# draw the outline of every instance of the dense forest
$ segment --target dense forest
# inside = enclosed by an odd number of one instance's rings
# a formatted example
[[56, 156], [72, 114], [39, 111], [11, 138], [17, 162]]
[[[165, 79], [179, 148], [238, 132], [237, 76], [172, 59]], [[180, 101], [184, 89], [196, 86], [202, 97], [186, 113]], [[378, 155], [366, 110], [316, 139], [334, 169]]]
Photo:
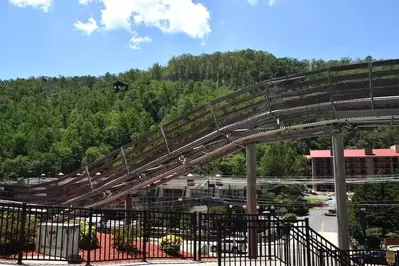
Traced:
[[[345, 58], [330, 61], [316, 60], [299, 60], [292, 58], [278, 58], [268, 52], [249, 50], [243, 50], [234, 52], [207, 54], [196, 56], [186, 54], [172, 58], [165, 67], [157, 64], [145, 71], [134, 69], [118, 74], [107, 73], [98, 77], [89, 76], [73, 77], [41, 77], [0, 81], [0, 179], [14, 179], [21, 177], [37, 176], [43, 173], [50, 176], [60, 172], [67, 173], [99, 158], [111, 150], [133, 140], [154, 127], [163, 124], [208, 101], [263, 80], [295, 73], [332, 66], [370, 60], [370, 57], [360, 60]], [[330, 138], [319, 138], [300, 141], [290, 141], [259, 146], [258, 174], [266, 176], [297, 176], [309, 174], [306, 161], [302, 155], [315, 148], [330, 148]], [[347, 134], [345, 141], [347, 146], [356, 147], [371, 145], [375, 147], [386, 147], [399, 142], [399, 131], [395, 128], [378, 128], [373, 130], [357, 132], [355, 136]], [[222, 159], [208, 166], [207, 171], [229, 175], [241, 175], [245, 173], [245, 157], [241, 152]], [[116, 92], [112, 86], [117, 80], [129, 85], [128, 90]]]

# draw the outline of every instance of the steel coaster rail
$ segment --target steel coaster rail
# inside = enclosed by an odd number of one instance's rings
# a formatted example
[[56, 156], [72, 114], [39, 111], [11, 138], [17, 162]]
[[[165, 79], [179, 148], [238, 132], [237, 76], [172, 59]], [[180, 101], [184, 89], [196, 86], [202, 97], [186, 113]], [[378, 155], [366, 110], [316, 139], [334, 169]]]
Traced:
[[[122, 149], [126, 152], [125, 163], [113, 166], [122, 160], [120, 150], [115, 150], [103, 159], [88, 166], [91, 172], [103, 171], [102, 176], [93, 178], [93, 193], [86, 179], [88, 172], [79, 177], [73, 177], [77, 171], [55, 181], [33, 186], [8, 186], [15, 189], [20, 199], [35, 201], [71, 203], [70, 197], [75, 204], [86, 204], [77, 202], [86, 199], [93, 202], [99, 199], [92, 198], [107, 189], [111, 189], [117, 185], [129, 186], [158, 177], [163, 172], [173, 172], [173, 168], [182, 169], [176, 161], [180, 155], [192, 160], [199, 157], [203, 151], [193, 151], [196, 145], [206, 147], [209, 152], [251, 133], [251, 130], [262, 128], [269, 130], [285, 127], [283, 122], [303, 123], [309, 120], [334, 118], [338, 115], [344, 116], [344, 111], [354, 111], [346, 117], [361, 117], [367, 109], [378, 115], [384, 114], [383, 109], [392, 112], [398, 107], [399, 67], [399, 59], [374, 62], [370, 64], [356, 64], [320, 70], [269, 80], [212, 101], [208, 104], [198, 108], [180, 118], [162, 126], [162, 130], [144, 134], [136, 143], [124, 145]], [[340, 71], [350, 71], [341, 76], [333, 75]], [[224, 155], [237, 150], [237, 149], [224, 150]], [[144, 178], [137, 177], [145, 172], [149, 174]], [[210, 108], [203, 108], [210, 105], [212, 112], [204, 111]], [[36, 195], [44, 192], [49, 194], [45, 196]], [[146, 146], [156, 146], [145, 150]], [[248, 131], [235, 131], [244, 128]], [[209, 116], [201, 119], [205, 113]], [[126, 169], [135, 169], [127, 173]], [[35, 190], [37, 187], [45, 190]], [[116, 194], [120, 189], [114, 189]]]
[[[331, 131], [324, 131], [326, 126], [345, 125], [349, 122], [352, 123], [372, 121], [384, 120], [390, 123], [392, 119], [399, 120], [399, 116], [388, 116], [384, 117], [367, 117], [356, 119], [340, 119], [318, 122], [288, 127], [272, 131], [257, 133], [234, 141], [207, 154], [195, 159], [190, 162], [190, 165], [195, 165], [202, 164], [221, 157], [225, 155], [225, 152], [236, 151], [242, 148], [243, 145], [259, 141], [264, 142], [264, 138], [268, 136], [279, 135], [279, 134], [291, 132], [296, 133], [309, 128], [314, 128], [319, 129], [317, 133], [321, 132], [324, 134], [330, 134], [335, 129], [331, 128]], [[137, 184], [137, 186], [127, 188], [123, 191], [119, 191], [118, 194], [101, 201], [96, 202], [88, 206], [91, 207], [106, 205], [115, 202], [122, 197], [131, 193], [137, 192], [137, 190], [142, 189], [151, 184], [160, 185], [170, 180], [173, 176], [177, 177], [179, 174], [183, 174], [191, 170], [189, 167], [181, 166], [180, 167], [173, 169], [158, 176]], [[300, 137], [290, 136], [287, 138], [302, 138]], [[303, 136], [308, 138], [308, 135]], [[72, 201], [67, 203], [74, 202]]]

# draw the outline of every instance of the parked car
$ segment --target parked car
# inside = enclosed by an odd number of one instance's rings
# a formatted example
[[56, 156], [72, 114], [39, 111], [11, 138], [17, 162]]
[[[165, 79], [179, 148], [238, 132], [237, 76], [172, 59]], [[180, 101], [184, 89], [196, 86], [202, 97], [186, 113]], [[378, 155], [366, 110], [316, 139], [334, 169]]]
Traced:
[[[224, 252], [241, 253], [246, 252], [246, 242], [245, 238], [237, 237], [228, 237], [230, 238], [226, 238], [222, 239], [221, 244], [221, 251]], [[213, 253], [214, 252], [217, 252], [217, 245], [213, 245], [211, 249]]]

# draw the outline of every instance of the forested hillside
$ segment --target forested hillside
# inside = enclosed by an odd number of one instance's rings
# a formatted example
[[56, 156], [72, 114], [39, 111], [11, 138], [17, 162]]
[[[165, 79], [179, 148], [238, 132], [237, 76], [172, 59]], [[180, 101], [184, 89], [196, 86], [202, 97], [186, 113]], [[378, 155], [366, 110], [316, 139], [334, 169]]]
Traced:
[[[348, 58], [326, 62], [322, 60], [298, 60], [291, 58], [278, 58], [266, 52], [249, 50], [196, 56], [186, 55], [172, 58], [166, 66], [155, 64], [146, 71], [134, 69], [115, 75], [107, 73], [99, 77], [86, 76], [78, 77], [42, 77], [0, 81], [0, 179], [14, 179], [18, 177], [37, 176], [43, 173], [53, 175], [61, 171], [66, 173], [98, 158], [112, 149], [135, 139], [143, 133], [160, 124], [165, 123], [179, 116], [185, 112], [210, 100], [255, 83], [267, 79], [324, 67], [328, 65], [340, 65], [354, 62]], [[268, 145], [261, 145], [259, 155], [259, 173], [263, 175], [306, 175], [306, 163], [301, 155], [305, 153], [311, 148], [328, 148], [331, 142], [327, 139], [293, 141]], [[358, 133], [355, 137], [346, 139], [348, 145], [361, 146], [366, 143], [373, 144], [377, 147], [388, 146], [398, 141], [398, 131], [394, 129], [377, 129], [370, 133]], [[223, 159], [209, 166], [209, 170], [227, 175], [245, 174], [244, 155], [239, 153]], [[128, 91], [114, 92], [113, 83], [119, 80], [129, 85]], [[287, 165], [276, 166], [276, 157]]]

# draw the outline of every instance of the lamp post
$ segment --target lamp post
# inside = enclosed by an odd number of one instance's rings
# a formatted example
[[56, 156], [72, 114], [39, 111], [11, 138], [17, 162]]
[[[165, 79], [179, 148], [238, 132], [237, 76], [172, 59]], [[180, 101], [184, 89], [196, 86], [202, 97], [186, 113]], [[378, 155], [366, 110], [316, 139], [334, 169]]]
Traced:
[[182, 208], [184, 209], [184, 205], [183, 198], [179, 197], [181, 198], [178, 198], [178, 202], [182, 204]]
[[234, 216], [235, 214], [235, 210], [233, 205], [231, 204], [230, 203], [229, 207], [232, 215]]
[[39, 178], [39, 183], [41, 183], [42, 178], [45, 178], [47, 176], [43, 173], [42, 173]]
[[246, 213], [248, 206], [247, 205], [243, 205], [242, 207], [244, 211], [244, 213]]
[[274, 216], [275, 212], [275, 207], [272, 205], [270, 208], [271, 214], [273, 214]]

